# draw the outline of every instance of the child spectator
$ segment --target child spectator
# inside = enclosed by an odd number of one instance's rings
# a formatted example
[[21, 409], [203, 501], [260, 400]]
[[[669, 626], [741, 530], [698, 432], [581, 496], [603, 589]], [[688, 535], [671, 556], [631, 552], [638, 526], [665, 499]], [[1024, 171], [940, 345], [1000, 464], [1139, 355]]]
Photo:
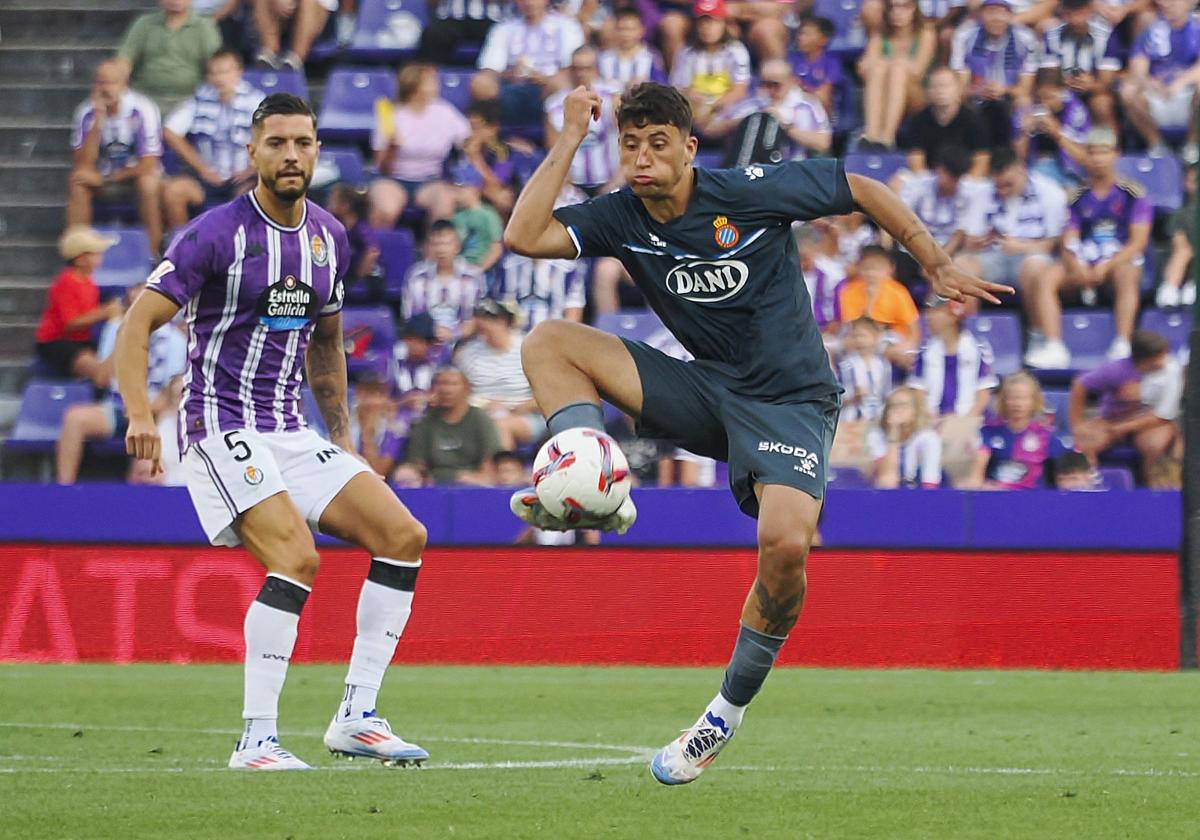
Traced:
[[892, 390], [892, 367], [879, 352], [883, 332], [877, 323], [865, 316], [856, 319], [850, 324], [845, 344], [845, 353], [839, 361], [837, 367], [838, 377], [845, 391], [840, 422], [864, 420], [873, 421], [878, 418], [888, 393]]
[[904, 116], [921, 108], [924, 103], [923, 81], [936, 49], [936, 34], [933, 27], [926, 22], [915, 0], [885, 0], [885, 8], [880, 31], [869, 39], [865, 52], [858, 65], [859, 73], [864, 83], [863, 95], [864, 127], [859, 149], [863, 151], [889, 149], [895, 146], [897, 131]]
[[1104, 489], [1100, 487], [1095, 469], [1086, 456], [1081, 453], [1073, 451], [1067, 451], [1052, 461], [1054, 483], [1055, 489], [1069, 491], [1092, 491]]
[[501, 213], [508, 213], [512, 208], [517, 187], [517, 177], [515, 153], [511, 146], [500, 138], [500, 106], [497, 100], [473, 101], [468, 107], [466, 113], [472, 132], [462, 144], [461, 159], [471, 165], [479, 174], [483, 180], [482, 197]]
[[1158, 0], [1159, 17], [1141, 32], [1133, 46], [1120, 92], [1126, 115], [1148, 146], [1152, 155], [1166, 154], [1162, 133], [1163, 129], [1186, 130], [1190, 147], [1183, 156], [1190, 163], [1196, 163], [1195, 144], [1196, 83], [1200, 80], [1200, 23], [1193, 14], [1195, 3], [1191, 0]]
[[517, 453], [509, 450], [504, 450], [494, 454], [492, 459], [495, 473], [495, 486], [502, 487], [519, 487], [528, 486], [531, 482], [530, 471]]
[[901, 360], [909, 352], [916, 347], [919, 331], [918, 327], [919, 313], [907, 289], [894, 278], [895, 266], [890, 254], [880, 246], [870, 245], [863, 248], [853, 277], [841, 285], [838, 295], [838, 306], [842, 319], [849, 323], [866, 315], [892, 333], [884, 356], [894, 362]]
[[499, 214], [494, 207], [484, 203], [481, 197], [485, 180], [470, 162], [464, 162], [456, 167], [452, 177], [455, 207], [451, 222], [460, 240], [463, 259], [481, 272], [489, 271], [496, 264], [503, 252], [502, 242], [503, 224]]
[[615, 12], [614, 47], [601, 52], [598, 58], [598, 70], [600, 79], [620, 90], [626, 90], [644, 81], [666, 82], [666, 77], [662, 57], [658, 52], [643, 43], [645, 28], [638, 10], [632, 7], [626, 7]]
[[1085, 158], [1083, 142], [1092, 122], [1087, 105], [1072, 91], [1065, 86], [1061, 70], [1057, 68], [1041, 67], [1035, 76], [1034, 103], [1015, 108], [1014, 117], [1015, 136], [1013, 146], [1018, 156], [1027, 161], [1030, 170], [1046, 175], [1062, 185], [1069, 185], [1082, 180], [1082, 165]]
[[990, 146], [1007, 146], [1011, 136], [1011, 107], [1014, 100], [1028, 100], [1039, 53], [1037, 37], [1028, 29], [1014, 22], [1012, 7], [1008, 0], [982, 0], [978, 22], [965, 22], [955, 34], [949, 66], [957, 72], [979, 110], [987, 132]]
[[368, 370], [359, 374], [355, 380], [353, 392], [354, 410], [351, 434], [356, 451], [377, 474], [385, 477], [390, 475], [403, 451], [408, 427], [399, 416], [397, 403], [392, 396], [392, 383], [385, 365], [381, 370]]
[[1044, 485], [1046, 464], [1063, 456], [1068, 450], [1054, 430], [1043, 423], [1044, 405], [1042, 390], [1036, 379], [1022, 371], [1006, 377], [997, 395], [996, 418], [986, 422], [981, 431], [981, 442], [971, 478], [955, 486], [964, 489], [1032, 489]]
[[1071, 356], [1061, 338], [1061, 292], [1078, 288], [1085, 303], [1095, 303], [1098, 289], [1108, 284], [1114, 297], [1115, 335], [1108, 358], [1120, 358], [1129, 354], [1129, 345], [1137, 315], [1144, 254], [1149, 242], [1153, 211], [1139, 186], [1118, 179], [1116, 171], [1117, 152], [1115, 135], [1106, 129], [1095, 129], [1085, 139], [1087, 188], [1079, 193], [1070, 205], [1070, 220], [1063, 238], [1062, 270], [1031, 279], [1035, 281], [1026, 287], [1031, 322], [1040, 328], [1046, 343], [1027, 352], [1026, 363], [1032, 367], [1069, 368]]
[[840, 60], [827, 52], [827, 46], [835, 31], [833, 23], [825, 17], [804, 17], [800, 22], [795, 41], [797, 51], [791, 57], [793, 73], [804, 91], [818, 100], [832, 121], [836, 121], [835, 97], [843, 82], [844, 76]]
[[465, 375], [456, 368], [448, 367], [438, 371], [434, 377], [428, 411], [413, 427], [409, 438], [405, 462], [395, 471], [394, 479], [403, 486], [418, 486], [422, 484], [491, 486], [495, 481], [493, 457], [501, 448], [495, 425], [486, 411], [470, 404], [470, 385]]
[[695, 126], [704, 127], [712, 117], [745, 97], [751, 78], [750, 57], [745, 45], [731, 36], [727, 27], [727, 13], [725, 0], [696, 0], [693, 11], [695, 18], [693, 41], [676, 56], [671, 69], [670, 82], [684, 93], [692, 104]]
[[475, 305], [483, 290], [482, 273], [460, 256], [460, 240], [453, 224], [447, 220], [439, 220], [431, 226], [426, 243], [427, 258], [413, 265], [406, 276], [403, 304], [403, 317], [407, 320], [419, 313], [427, 313], [437, 326], [439, 340], [450, 343], [460, 337], [473, 315]]
[[[1173, 455], [1180, 438], [1178, 424], [1183, 384], [1182, 372], [1179, 363], [1171, 357], [1167, 341], [1157, 333], [1139, 330], [1133, 334], [1130, 357], [1108, 362], [1093, 370], [1076, 377], [1071, 386], [1069, 409], [1070, 426], [1077, 448], [1095, 462], [1100, 454], [1115, 444], [1128, 439], [1140, 454], [1144, 476], [1155, 469], [1158, 462]], [[1098, 417], [1087, 419], [1084, 410], [1090, 394], [1100, 394]]]
[[345, 227], [350, 247], [351, 262], [345, 283], [346, 298], [351, 302], [377, 304], [384, 302], [383, 279], [379, 264], [380, 250], [376, 233], [367, 222], [368, 203], [366, 191], [345, 183], [337, 183], [331, 190], [328, 201], [328, 210]]
[[924, 395], [915, 389], [902, 387], [892, 392], [887, 398], [877, 426], [868, 435], [868, 450], [874, 462], [873, 483], [876, 488], [886, 489], [904, 487], [938, 488], [942, 481], [941, 458], [941, 439], [932, 427]]
[[914, 358], [906, 384], [926, 394], [928, 409], [935, 418], [951, 415], [981, 419], [998, 381], [991, 369], [993, 355], [990, 344], [967, 330], [964, 325], [968, 312], [965, 304], [935, 297], [926, 306], [925, 319], [929, 337]]
[[397, 396], [398, 418], [409, 427], [425, 411], [431, 388], [434, 372], [445, 362], [445, 346], [438, 344], [435, 325], [431, 317], [425, 312], [410, 317], [403, 325], [400, 331], [400, 338], [394, 349], [394, 391]]
[[54, 377], [95, 379], [101, 363], [96, 353], [92, 332], [93, 325], [121, 316], [123, 309], [120, 298], [114, 298], [103, 304], [99, 304], [99, 290], [92, 277], [102, 260], [104, 252], [114, 243], [89, 227], [75, 226], [67, 229], [59, 240], [59, 252], [66, 264], [47, 291], [47, 303], [35, 335], [37, 357], [47, 374]]

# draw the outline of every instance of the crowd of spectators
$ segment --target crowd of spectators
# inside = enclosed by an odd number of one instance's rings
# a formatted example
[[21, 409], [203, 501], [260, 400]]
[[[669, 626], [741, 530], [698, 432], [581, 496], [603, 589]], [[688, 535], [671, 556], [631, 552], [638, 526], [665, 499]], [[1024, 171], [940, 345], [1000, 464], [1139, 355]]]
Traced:
[[[500, 232], [521, 187], [562, 126], [562, 98], [574, 86], [587, 86], [613, 105], [631, 85], [650, 79], [676, 85], [691, 101], [705, 162], [728, 165], [776, 162], [830, 154], [902, 156], [890, 182], [962, 267], [1015, 288], [1025, 336], [1022, 371], [999, 378], [987, 338], [969, 329], [975, 306], [928, 299], [919, 268], [861, 213], [795, 225], [796, 243], [818, 326], [847, 393], [832, 465], [859, 470], [877, 487], [953, 486], [973, 489], [1096, 488], [1098, 464], [1115, 450], [1132, 450], [1141, 482], [1168, 487], [1178, 482], [1182, 364], [1159, 335], [1137, 330], [1141, 306], [1177, 307], [1193, 302], [1191, 201], [1175, 219], [1158, 218], [1142, 187], [1117, 175], [1122, 151], [1196, 163], [1196, 92], [1200, 79], [1200, 23], [1191, 0], [860, 0], [852, 27], [864, 33], [860, 49], [833, 45], [843, 32], [811, 2], [696, 0], [437, 0], [410, 59], [397, 66], [397, 95], [376, 102], [367, 180], [334, 185], [319, 196], [349, 230], [354, 256], [348, 302], [392, 307], [399, 337], [392, 357], [355, 375], [353, 412], [361, 455], [399, 484], [516, 482], [546, 430], [520, 366], [522, 336], [545, 318], [588, 319], [644, 305], [637, 290], [616, 260], [534, 260], [504, 252]], [[65, 260], [38, 338], [39, 357], [54, 372], [106, 382], [91, 327], [120, 313], [86, 288], [102, 245], [88, 228], [96, 201], [133, 202], [156, 255], [171, 232], [206, 206], [229, 200], [254, 185], [245, 150], [252, 110], [263, 95], [243, 78], [243, 64], [303, 72], [314, 43], [348, 43], [357, 5], [349, 0], [160, 0], [161, 9], [136, 19], [115, 56], [98, 66], [91, 96], [76, 109]], [[613, 110], [606, 108], [575, 155], [562, 205], [622, 187]], [[612, 424], [641, 483], [705, 484], [715, 481], [712, 465], [659, 441], [638, 441], [626, 419]], [[1106, 365], [1078, 371], [1062, 333], [1063, 305], [1113, 310], [1115, 330]], [[384, 286], [379, 231], [412, 228], [420, 249], [398, 298]], [[60, 449], [59, 480], [74, 477], [82, 438], [120, 428], [110, 415], [80, 413]], [[462, 110], [443, 96], [439, 66], [461, 62], [464, 48], [478, 54]], [[1041, 384], [1056, 373], [1071, 391], [1056, 415], [1047, 407]]]

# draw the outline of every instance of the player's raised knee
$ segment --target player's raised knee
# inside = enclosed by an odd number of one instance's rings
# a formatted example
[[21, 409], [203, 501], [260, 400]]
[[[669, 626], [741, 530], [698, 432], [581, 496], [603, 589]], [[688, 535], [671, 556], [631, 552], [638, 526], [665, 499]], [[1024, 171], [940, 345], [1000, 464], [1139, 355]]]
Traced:
[[568, 343], [572, 335], [579, 327], [573, 323], [557, 320], [547, 320], [536, 325], [525, 338], [521, 348], [523, 365], [527, 366], [548, 354], [561, 353], [569, 347]]
[[414, 561], [421, 557], [427, 541], [427, 529], [413, 517], [406, 520], [396, 522], [389, 525], [378, 534], [378, 544], [367, 547], [373, 556], [390, 558], [405, 561]]

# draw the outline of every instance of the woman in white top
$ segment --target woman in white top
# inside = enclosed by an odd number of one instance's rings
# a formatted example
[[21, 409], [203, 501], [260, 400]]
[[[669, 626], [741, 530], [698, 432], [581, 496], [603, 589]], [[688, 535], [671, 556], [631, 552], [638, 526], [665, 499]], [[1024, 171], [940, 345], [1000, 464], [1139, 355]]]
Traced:
[[431, 218], [448, 218], [454, 211], [453, 192], [442, 179], [444, 161], [470, 134], [470, 123], [455, 107], [440, 97], [440, 85], [436, 68], [429, 64], [412, 63], [399, 72], [397, 100], [393, 102], [382, 99], [376, 103], [376, 128], [372, 136], [375, 165], [382, 176], [372, 183], [370, 189], [370, 222], [374, 228], [390, 229], [395, 226], [404, 209], [412, 202], [428, 211]]
[[941, 462], [942, 444], [937, 432], [932, 428], [930, 416], [924, 395], [914, 388], [902, 387], [893, 391], [886, 400], [878, 427], [871, 430], [867, 441], [869, 453], [874, 460], [873, 484], [877, 488], [886, 489], [902, 487], [937, 488], [942, 482]]

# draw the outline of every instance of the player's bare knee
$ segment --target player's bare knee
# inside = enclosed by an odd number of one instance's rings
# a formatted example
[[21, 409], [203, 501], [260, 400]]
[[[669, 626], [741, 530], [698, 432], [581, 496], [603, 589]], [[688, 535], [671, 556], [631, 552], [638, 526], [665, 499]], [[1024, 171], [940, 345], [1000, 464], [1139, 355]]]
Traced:
[[427, 529], [413, 517], [389, 526], [380, 536], [379, 550], [371, 549], [372, 555], [405, 561], [414, 561], [421, 556], [427, 541]]
[[540, 323], [533, 328], [522, 343], [521, 351], [523, 367], [528, 370], [539, 361], [545, 359], [550, 355], [560, 355], [566, 346], [565, 342], [569, 337], [573, 325], [567, 322], [555, 320], [548, 320]]
[[777, 533], [766, 533], [760, 537], [760, 577], [769, 577], [779, 579], [803, 579], [811, 541], [810, 536], [801, 532], [789, 531], [781, 531]]

